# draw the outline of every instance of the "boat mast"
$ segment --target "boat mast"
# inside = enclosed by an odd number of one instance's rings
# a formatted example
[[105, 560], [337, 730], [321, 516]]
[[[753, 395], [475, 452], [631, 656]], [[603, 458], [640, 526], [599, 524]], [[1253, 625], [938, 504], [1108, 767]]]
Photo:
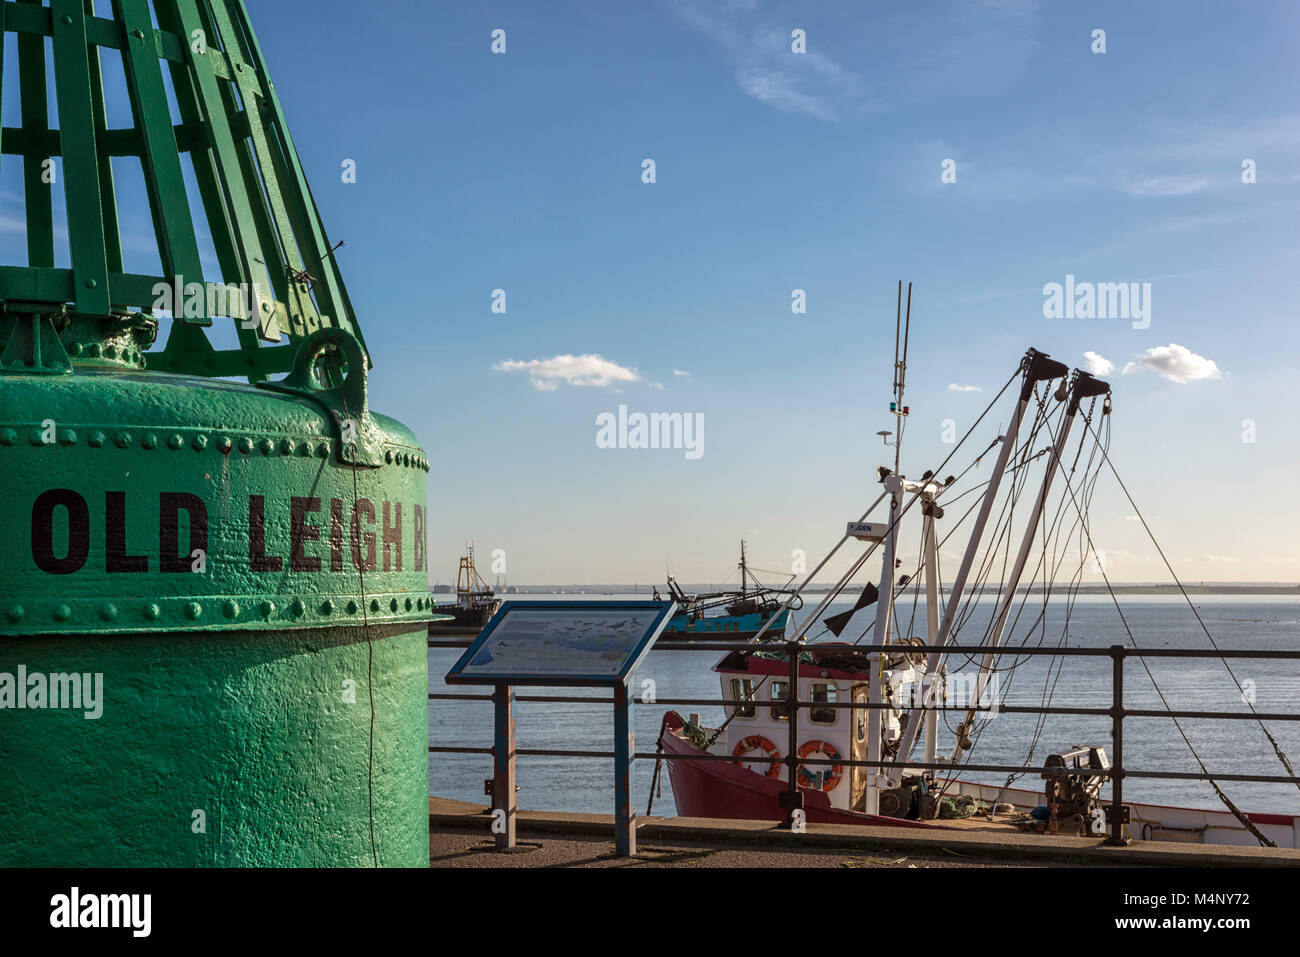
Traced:
[[[1023, 379], [1018, 402], [1006, 434], [1001, 437], [1001, 447], [983, 496], [958, 574], [950, 586], [948, 599], [937, 637], [929, 640], [936, 647], [945, 645], [951, 637], [957, 613], [961, 603], [970, 571], [983, 538], [984, 529], [995, 501], [1023, 419], [1038, 382], [1063, 377], [1070, 371], [1067, 366], [1031, 348], [1022, 361]], [[895, 759], [899, 767], [891, 770], [890, 778], [897, 781], [916, 741], [922, 723], [920, 709], [913, 709], [905, 726]], [[930, 677], [936, 674], [945, 653], [932, 650], [927, 659], [925, 674]]]
[[[899, 357], [899, 324], [896, 316], [895, 377], [894, 388], [895, 402], [892, 410], [896, 417], [895, 459], [894, 474], [899, 475], [901, 467], [901, 438], [903, 426], [903, 418], [907, 413], [903, 401], [907, 360], [908, 343], [910, 336], [910, 307], [912, 291], [912, 285], [909, 281], [905, 322], [902, 339], [902, 358]], [[900, 279], [898, 292], [899, 302], [899, 310], [901, 313], [902, 283]]]
[[[927, 642], [933, 644], [937, 639], [939, 632], [939, 601], [936, 521], [943, 516], [943, 509], [936, 504], [931, 496], [925, 503], [923, 511], [923, 546], [927, 617]], [[925, 747], [925, 761], [929, 764], [935, 763], [937, 754], [937, 710], [927, 710], [924, 717]], [[921, 679], [922, 703], [932, 707], [938, 703], [936, 697], [940, 684], [940, 674], [925, 673]]]
[[457, 606], [463, 608], [470, 608], [470, 593], [473, 581], [473, 546], [467, 542], [465, 546], [467, 554], [461, 557], [458, 564], [457, 583]]
[[[896, 418], [895, 449], [895, 465], [892, 471], [879, 477], [890, 497], [889, 522], [885, 538], [880, 579], [880, 602], [877, 608], [873, 641], [876, 652], [870, 656], [869, 677], [869, 707], [867, 741], [867, 761], [880, 762], [883, 756], [882, 721], [883, 690], [881, 676], [882, 649], [888, 640], [892, 623], [894, 600], [894, 571], [899, 519], [901, 515], [903, 488], [901, 469], [901, 438], [908, 409], [904, 404], [907, 344], [910, 327], [911, 284], [908, 285], [907, 318], [904, 325], [902, 303], [902, 283], [900, 279], [898, 290], [892, 412]], [[879, 766], [869, 764], [866, 775], [865, 812], [871, 814], [879, 814], [879, 794], [882, 787], [888, 786], [888, 779], [883, 777]]]

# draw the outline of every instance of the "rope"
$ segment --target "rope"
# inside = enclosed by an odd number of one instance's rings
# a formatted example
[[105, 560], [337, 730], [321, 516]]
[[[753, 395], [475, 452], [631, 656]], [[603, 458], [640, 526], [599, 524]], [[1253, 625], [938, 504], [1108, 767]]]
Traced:
[[[1049, 422], [1046, 402], [1048, 395], [1046, 390], [1041, 394], [1035, 389], [1036, 406], [1035, 417], [1028, 437], [1016, 452], [1011, 466], [1012, 482], [994, 526], [994, 546], [988, 549], [953, 628], [955, 637], [972, 617], [988, 586], [988, 580], [997, 558], [998, 551], [1002, 551], [1002, 578], [999, 583], [991, 616], [984, 630], [981, 643], [987, 644], [1002, 601], [1002, 590], [1006, 577], [1006, 563], [1010, 556], [1011, 538], [1016, 504], [1028, 486], [1028, 465], [1049, 449], [1030, 454], [1037, 436]], [[956, 730], [952, 727], [948, 713], [943, 712], [945, 728], [960, 741], [963, 736], [971, 742], [970, 748], [963, 748], [967, 755], [971, 754], [988, 722], [978, 724], [973, 716], [971, 726], [964, 719]], [[958, 771], [940, 788], [940, 799], [960, 777], [963, 766], [971, 761], [969, 755], [965, 761], [955, 765]], [[974, 658], [967, 652], [963, 666], [974, 664]], [[961, 647], [954, 639], [954, 648]], [[999, 669], [992, 667], [990, 671], [996, 673]]]
[[[1260, 832], [1254, 824], [1227, 796], [1207, 768], [1176, 717], [1171, 717], [1172, 721], [1194, 759], [1222, 802], [1244, 827], [1257, 838], [1261, 845], [1275, 847], [1275, 843]], [[1103, 565], [1098, 560], [1098, 568], [1105, 584], [1111, 600], [1115, 607], [1128, 638], [1135, 648], [1139, 647], [1116, 596]], [[1071, 485], [1067, 479], [1065, 487], [1080, 517], [1083, 528], [1083, 533], [1087, 537], [1089, 549], [1095, 557], [1097, 551], [1089, 533], [1087, 520], [1076, 499]], [[1145, 658], [1139, 655], [1138, 659], [1147, 675], [1162, 704], [1167, 711], [1173, 710], [1156, 680]], [[1094, 436], [1100, 448], [1100, 439], [1089, 425], [1088, 431]], [[1109, 465], [1109, 459], [1103, 448], [1102, 453], [1105, 460]], [[1136, 511], [1137, 506], [1129, 496], [1130, 503]], [[1124, 486], [1117, 473], [1115, 473], [1116, 479]], [[1160, 545], [1152, 538], [1158, 550]], [[1110, 469], [1115, 472], [1112, 464]]]
[[[1065, 515], [1065, 497], [1061, 496], [1054, 514], [1043, 537], [1043, 545], [1032, 577], [1036, 577], [1039, 570], [1043, 571], [1043, 603], [1038, 615], [1028, 628], [1031, 635], [1041, 625], [1037, 647], [1042, 647], [1046, 639], [1047, 613], [1053, 586], [1066, 555], [1058, 548]], [[1080, 548], [1078, 569], [1071, 577], [1059, 647], [1067, 646], [1070, 622], [1087, 558]], [[1064, 659], [1049, 661], [1040, 702], [1041, 707], [1049, 707], [1064, 669]], [[1084, 468], [1085, 508], [1090, 505], [1100, 474], [1100, 468], [1089, 478], [1096, 455], [1095, 447]], [[1025, 767], [1031, 764], [1046, 725], [1047, 714], [1035, 715], [1035, 726], [1025, 758]], [[1014, 634], [1029, 597], [1027, 591], [1011, 623], [1009, 633]], [[1026, 662], [1018, 660], [1005, 670], [1008, 675], [1003, 690], [1014, 680], [1016, 670]], [[1070, 469], [1070, 476], [1075, 472], [1086, 435], [1081, 435], [1078, 449]], [[1009, 787], [1024, 772], [1010, 772], [1002, 787]], [[1055, 540], [1052, 563], [1047, 560], [1048, 540]], [[973, 745], [978, 743], [981, 734], [988, 725], [987, 721], [974, 734]], [[1068, 534], [1072, 536], [1080, 524], [1077, 516]], [[1019, 647], [1027, 647], [1029, 639], [1028, 634]], [[1056, 440], [1049, 427], [1049, 437], [1054, 445]], [[1088, 414], [1095, 408], [1095, 399]]]
[[[1263, 835], [1254, 824], [1239, 810], [1214, 779], [1177, 719], [1171, 718], [1182, 739], [1203, 773], [1207, 778], [1221, 801], [1246, 829], [1256, 837], [1263, 844], [1267, 846], [1275, 846], [1273, 842]], [[1091, 469], [1091, 463], [1096, 457], [1097, 452], [1100, 451], [1102, 459], [1109, 467], [1123, 488], [1123, 484], [1109, 459], [1107, 448], [1109, 444], [1109, 427], [1107, 431], [1107, 440], [1104, 444], [1100, 437], [1091, 425], [1092, 407], [1084, 418], [1086, 429], [1084, 434], [1093, 436], [1093, 447], [1084, 470], [1084, 477], [1081, 487], [1081, 492], [1085, 498], [1085, 504], [1090, 504], [1100, 473], [1100, 465], [1098, 465], [1096, 473], [1089, 483], [1088, 478]], [[1090, 533], [1086, 516], [1086, 510], [1080, 503], [1075, 494], [1073, 482], [1073, 474], [1082, 451], [1083, 442], [1081, 438], [1079, 450], [1071, 467], [1069, 474], [1063, 477], [1066, 494], [1063, 494], [1057, 509], [1057, 517], [1063, 511], [1067, 496], [1074, 509], [1077, 518], [1071, 527], [1070, 534], [1073, 535], [1074, 529], [1078, 528], [1082, 538], [1086, 539], [1089, 550], [1095, 558], [1097, 551], [1091, 539]], [[1134, 647], [1139, 647], [1116, 596], [1104, 568], [1098, 561], [1098, 567], [1112, 602], [1115, 607], [1128, 638]], [[1149, 666], [1144, 658], [1138, 658], [1166, 710], [1172, 710], [1169, 702], [1160, 688]], [[1077, 593], [1077, 584], [1072, 587], [1070, 602], [1067, 608], [1067, 615], [1063, 630], [1062, 641], [1068, 632], [1069, 616], [1073, 608], [1074, 598]], [[968, 736], [972, 736], [972, 751], [979, 738], [988, 725], [987, 720], [983, 725], [968, 731]], [[990, 549], [977, 580], [982, 582], [982, 577], [992, 565], [991, 556], [997, 549]], [[1037, 745], [1043, 723], [1041, 715], [1040, 720], [1035, 729], [1035, 735], [1031, 742], [1030, 759]], [[1051, 670], [1049, 665], [1048, 681], [1045, 685], [1045, 694], [1048, 694], [1047, 686], [1054, 690], [1056, 683], [1059, 679], [1060, 673], [1059, 668], [1054, 681], [1051, 676]], [[1078, 576], [1071, 576], [1075, 582], [1080, 581], [1082, 569], [1087, 560], [1086, 554], [1080, 549], [1080, 570]], [[1047, 570], [1047, 565], [1045, 561], [1046, 547], [1046, 538], [1045, 536], [1043, 556], [1040, 560], [1039, 567], [1043, 568], [1045, 575]], [[1016, 483], [1013, 479], [1012, 490], [1008, 497], [1008, 503], [1021, 492], [1015, 489]], [[1001, 528], [1002, 516], [1007, 513], [1008, 505], [1005, 503], [995, 530]], [[1148, 534], [1164, 559], [1163, 551], [1159, 548], [1143, 518], [1143, 525], [1147, 528]], [[1213, 640], [1198, 613], [1196, 616], [1213, 645]], [[1281, 754], [1280, 749], [1274, 740], [1275, 749], [1279, 751], [1279, 755], [1283, 760], [1284, 765], [1290, 770], [1290, 766], [1285, 760], [1285, 755]], [[1021, 661], [1006, 670], [1013, 676]], [[1049, 527], [1059, 527], [1059, 518], [1054, 517], [1053, 521]], [[1125, 488], [1125, 493], [1136, 512], [1137, 507]], [[955, 777], [947, 782], [941, 792], [941, 796], [955, 779]], [[1021, 612], [1028, 600], [1028, 592], [1021, 604]], [[1014, 780], [1015, 774], [1008, 776], [1007, 786]], [[1044, 614], [1047, 600], [1050, 596], [1045, 593], [1044, 600]], [[1017, 461], [1017, 470], [1026, 463], [1022, 461]], [[1173, 571], [1166, 558], [1166, 566], [1173, 575]], [[1018, 610], [1016, 618], [1018, 623], [1020, 613]], [[1221, 656], [1226, 668], [1228, 663]], [[1048, 425], [1049, 436], [1052, 430]], [[968, 601], [965, 608], [971, 607]], [[982, 584], [980, 594], [984, 593]], [[1180, 591], [1182, 589], [1181, 582], [1179, 582]], [[1183, 590], [1184, 598], [1187, 594]], [[1196, 609], [1192, 605], [1194, 614]], [[1259, 721], [1263, 729], [1263, 722]], [[1264, 728], [1266, 735], [1269, 732]], [[1176, 582], [1178, 576], [1174, 575]], [[952, 731], [950, 724], [948, 729]], [[1190, 599], [1187, 599], [1190, 606]], [[968, 662], [971, 660], [968, 655]]]
[[[1103, 449], [1103, 458], [1139, 519], [1143, 527], [1166, 567], [1205, 635], [1216, 652], [1222, 652], [1189, 596], [1164, 552], [1106, 452]], [[1228, 661], [1220, 655], [1220, 660], [1229, 674], [1251, 713], [1256, 716], [1256, 721], [1275, 751], [1277, 757], [1290, 776], [1294, 778], [1296, 775], [1288, 758], [1282, 748], [1258, 714]], [[1299, 790], [1300, 782], [1295, 782]]]

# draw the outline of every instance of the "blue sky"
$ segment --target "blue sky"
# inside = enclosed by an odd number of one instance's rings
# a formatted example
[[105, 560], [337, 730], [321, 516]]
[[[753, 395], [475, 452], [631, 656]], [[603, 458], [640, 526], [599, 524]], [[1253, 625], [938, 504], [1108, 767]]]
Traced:
[[[1295, 473], [1296, 289], [1300, 187], [1300, 74], [1293, 68], [1300, 9], [1289, 3], [776, 2], [464, 3], [249, 0], [249, 7], [323, 214], [373, 354], [372, 405], [410, 424], [431, 452], [431, 578], [447, 581], [466, 539], [483, 555], [504, 548], [511, 582], [661, 581], [667, 566], [684, 581], [720, 580], [732, 567], [738, 538], [749, 539], [754, 565], [785, 570], [796, 547], [817, 555], [875, 495], [874, 465], [893, 460], [873, 433], [888, 427], [896, 280], [915, 283], [905, 471], [918, 472], [943, 458], [942, 420], [964, 431], [1031, 345], [1081, 367], [1089, 351], [1114, 363], [1113, 457], [1183, 577], [1193, 580], [1297, 580]], [[596, 447], [596, 416], [624, 404], [631, 410], [703, 414], [705, 454]], [[1151, 282], [1151, 321], [1044, 318], [1043, 286], [1070, 275], [1091, 282]], [[1164, 577], [1127, 506], [1104, 480], [1094, 501], [1093, 534], [1118, 581]], [[574, 382], [495, 367], [565, 356], [603, 356], [568, 365]], [[506, 30], [506, 54], [491, 53], [491, 31]], [[791, 313], [793, 289], [806, 290], [807, 313]], [[491, 312], [493, 289], [506, 290], [506, 314]], [[806, 31], [806, 54], [791, 52], [792, 30]], [[343, 160], [356, 160], [357, 182], [341, 182]], [[1094, 29], [1105, 29], [1106, 53], [1092, 53]], [[1243, 160], [1254, 159], [1257, 182], [1242, 183]], [[655, 160], [656, 183], [641, 182], [645, 158]], [[943, 161], [955, 162], [956, 182], [940, 182]]]

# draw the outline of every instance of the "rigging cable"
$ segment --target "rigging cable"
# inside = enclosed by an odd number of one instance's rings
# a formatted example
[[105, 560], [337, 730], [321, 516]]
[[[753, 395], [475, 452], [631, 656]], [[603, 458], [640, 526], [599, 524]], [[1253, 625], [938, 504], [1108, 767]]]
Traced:
[[[1058, 511], [1061, 521], [1056, 522], [1054, 538], [1057, 543], [1053, 549], [1052, 577], [1047, 579], [1046, 547], [1048, 539], [1045, 535], [1042, 559], [1044, 574], [1044, 605], [1040, 615], [1042, 619], [1045, 639], [1047, 606], [1056, 575], [1065, 557], [1064, 553], [1057, 559], [1061, 534], [1060, 527], [1064, 517], [1063, 513], [1064, 495]], [[1083, 578], [1084, 556], [1081, 545], [1079, 551], [1080, 560], [1077, 572], [1073, 574], [1067, 587], [1066, 608], [1058, 647], [1068, 647], [1070, 622]], [[1039, 707], [1049, 707], [1054, 699], [1054, 695], [1061, 676], [1064, 672], [1064, 656], [1049, 662]], [[1092, 464], [1096, 458], [1095, 445], [1084, 468], [1085, 509], [1089, 508], [1100, 476], [1100, 462], [1092, 474]], [[1047, 722], [1048, 715], [1041, 713], [1036, 716], [1035, 727], [1025, 759], [1025, 767], [1030, 766]], [[1071, 475], [1075, 471], [1086, 433], [1080, 437], [1080, 445], [1071, 468]], [[1079, 524], [1077, 516], [1067, 536], [1072, 537]], [[1004, 786], [1009, 786], [1021, 773], [1012, 773]], [[1086, 417], [1090, 421], [1095, 405], [1095, 399]]]
[[[1125, 484], [1116, 469], [1108, 454], [1103, 450], [1103, 458], [1129, 502], [1147, 534], [1196, 619], [1202, 630], [1217, 653], [1221, 651], [1184, 587]], [[1273, 747], [1278, 758], [1290, 777], [1297, 777], [1287, 756], [1263, 720], [1259, 718], [1253, 703], [1245, 691], [1228, 661], [1220, 653], [1220, 659], [1252, 714], [1256, 715], [1256, 721]], [[1300, 781], [1293, 781], [1299, 790]]]
[[[994, 527], [994, 545], [988, 549], [977, 575], [975, 584], [963, 607], [959, 623], [953, 630], [954, 635], [972, 618], [988, 586], [988, 578], [995, 564], [998, 551], [1003, 551], [1002, 563], [1003, 574], [998, 586], [989, 622], [985, 629], [981, 643], [987, 645], [1002, 602], [1002, 590], [1006, 583], [1006, 562], [1010, 555], [1011, 533], [1014, 523], [1015, 505], [1028, 486], [1028, 465], [1051, 447], [1030, 455], [1034, 441], [1042, 429], [1046, 427], [1050, 438], [1050, 416], [1046, 411], [1047, 390], [1041, 396], [1035, 389], [1035, 396], [1038, 401], [1033, 427], [1013, 466], [1014, 474], [1012, 484]], [[955, 730], [944, 711], [945, 728], [960, 742], [966, 739], [970, 746], [961, 748], [968, 753], [973, 750], [990, 718], [981, 726], [973, 715], [970, 727], [964, 719]], [[959, 771], [956, 776], [947, 780], [940, 792], [941, 797], [960, 776]], [[974, 664], [974, 657], [966, 652], [963, 667]], [[997, 667], [990, 667], [990, 672], [998, 672]], [[979, 668], [983, 671], [982, 660]]]
[[[1054, 583], [1066, 556], [1058, 547], [1065, 516], [1065, 496], [1061, 495], [1055, 512], [1043, 535], [1043, 547], [1031, 577], [1036, 577], [1040, 568], [1043, 573], [1043, 604], [1038, 614], [1028, 627], [1029, 634], [1039, 630], [1039, 639], [1035, 646], [1041, 648], [1046, 640], [1047, 613]], [[1068, 644], [1069, 626], [1086, 559], [1081, 549], [1078, 571], [1072, 575], [1067, 594], [1067, 603], [1058, 648]], [[1064, 659], [1059, 657], [1048, 663], [1040, 706], [1049, 707], [1064, 669]], [[1085, 508], [1090, 504], [1100, 473], [1100, 462], [1092, 473], [1092, 464], [1096, 458], [1095, 446], [1084, 468]], [[1038, 712], [1024, 764], [1029, 767], [1046, 725], [1047, 714]], [[1019, 656], [1019, 660], [1007, 667], [992, 670], [1009, 675], [1000, 690], [1004, 693], [1014, 679], [1016, 671], [1032, 656]], [[1030, 596], [1028, 589], [1010, 625], [1009, 634], [1015, 633]], [[1069, 474], [1073, 475], [1077, 468], [1086, 435], [1082, 434]], [[1046, 559], [1049, 539], [1057, 541], [1051, 563]], [[976, 745], [991, 717], [975, 730], [973, 740]], [[1011, 772], [1002, 786], [1008, 787], [1024, 772]], [[1072, 536], [1080, 524], [1077, 516], [1067, 534]], [[1095, 405], [1094, 401], [1084, 419], [1090, 418]], [[1028, 634], [1019, 647], [1028, 647]], [[1056, 437], [1049, 434], [1054, 447]]]
[[[1262, 834], [1252, 821], [1235, 805], [1222, 789], [1206, 766], [1182, 727], [1178, 719], [1171, 714], [1170, 718], [1200, 769], [1222, 802], [1244, 827], [1258, 839], [1262, 845], [1275, 847], [1276, 843]], [[1103, 564], [1099, 559], [1097, 566], [1105, 584], [1110, 598], [1115, 607], [1125, 631], [1134, 648], [1138, 648], [1139, 646], [1120, 605], [1117, 597], [1107, 575]], [[1076, 509], [1079, 513], [1083, 526], [1083, 534], [1087, 537], [1089, 549], [1093, 555], [1097, 556], [1097, 550], [1091, 538], [1086, 517], [1074, 495], [1072, 487], [1067, 479], [1065, 486]], [[1166, 711], [1173, 711], [1169, 703], [1159, 686], [1144, 656], [1137, 656], [1155, 691]], [[1092, 433], [1100, 446], [1100, 438], [1096, 436], [1096, 432], [1089, 427], [1088, 431]], [[1103, 458], [1109, 465], [1109, 457], [1103, 448]], [[1137, 508], [1130, 495], [1129, 500], [1135, 509]], [[1122, 481], [1116, 472], [1116, 478], [1123, 487]], [[1115, 471], [1112, 463], [1111, 472]], [[1206, 630], [1207, 637], [1210, 634]], [[1156, 548], [1159, 550], [1158, 542]], [[1172, 568], [1169, 569], [1173, 575]], [[1268, 734], [1266, 728], [1264, 733]], [[1199, 613], [1197, 619], [1200, 620]]]
[[[1025, 356], [997, 393], [954, 447], [934, 471], [937, 476], [947, 464], [953, 458], [1010, 386], [1027, 371], [1029, 357]], [[853, 564], [848, 575], [844, 577], [844, 584], [831, 594], [828, 598], [838, 595], [857, 573], [865, 562], [875, 551], [879, 543], [872, 544]], [[711, 735], [706, 744], [706, 750], [711, 747], [720, 735], [736, 716], [738, 709], [733, 706], [733, 711]], [[902, 508], [886, 533], [891, 533], [919, 496], [915, 496]], [[754, 687], [752, 695], [747, 695], [745, 701], [751, 701], [770, 676], [764, 676]], [[795, 594], [799, 594], [802, 590], [796, 587]], [[891, 587], [890, 600], [893, 597]], [[826, 633], [825, 629], [818, 635]]]
[[[1005, 555], [1009, 556], [1011, 525], [1016, 504], [1027, 486], [1028, 477], [1027, 466], [1042, 453], [1030, 454], [1034, 441], [1046, 421], [1043, 411], [1045, 397], [1037, 396], [1039, 403], [1029, 437], [1016, 454], [1016, 459], [1011, 469], [1013, 476], [1011, 485], [994, 526], [993, 544], [986, 551], [973, 583], [968, 590], [950, 633], [957, 637], [974, 615], [989, 586], [988, 581], [1000, 551], [1005, 549]], [[964, 666], [974, 664], [974, 658], [966, 652]], [[989, 635], [993, 623], [991, 618], [984, 637]], [[953, 640], [954, 649], [960, 648], [960, 642]], [[948, 654], [950, 659], [954, 652]]]

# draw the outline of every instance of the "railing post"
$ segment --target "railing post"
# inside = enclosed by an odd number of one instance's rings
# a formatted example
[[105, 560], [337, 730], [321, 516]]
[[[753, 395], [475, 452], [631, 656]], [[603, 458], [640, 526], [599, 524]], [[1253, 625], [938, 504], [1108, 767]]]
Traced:
[[516, 791], [516, 739], [513, 715], [514, 688], [507, 684], [496, 684], [494, 696], [493, 798], [492, 829], [497, 849], [507, 850], [516, 847], [517, 796]]
[[1112, 658], [1112, 703], [1111, 707], [1113, 760], [1111, 773], [1112, 789], [1111, 805], [1107, 810], [1107, 818], [1110, 825], [1110, 835], [1106, 843], [1113, 846], [1125, 846], [1132, 842], [1125, 834], [1125, 826], [1128, 822], [1128, 813], [1123, 801], [1123, 780], [1124, 776], [1123, 755], [1123, 719], [1124, 715], [1123, 692], [1125, 645], [1112, 645], [1110, 649]]
[[633, 804], [633, 764], [635, 752], [634, 731], [632, 720], [632, 704], [627, 683], [623, 681], [614, 687], [615, 783], [615, 852], [617, 857], [628, 857], [636, 855], [636, 816]]
[[799, 640], [790, 640], [786, 644], [789, 665], [788, 670], [788, 694], [787, 698], [788, 726], [788, 751], [785, 762], [787, 767], [787, 788], [780, 796], [780, 805], [786, 812], [782, 827], [793, 828], [795, 821], [795, 811], [803, 808], [803, 794], [799, 789], [797, 781], [799, 728], [798, 687], [798, 670], [800, 646]]

